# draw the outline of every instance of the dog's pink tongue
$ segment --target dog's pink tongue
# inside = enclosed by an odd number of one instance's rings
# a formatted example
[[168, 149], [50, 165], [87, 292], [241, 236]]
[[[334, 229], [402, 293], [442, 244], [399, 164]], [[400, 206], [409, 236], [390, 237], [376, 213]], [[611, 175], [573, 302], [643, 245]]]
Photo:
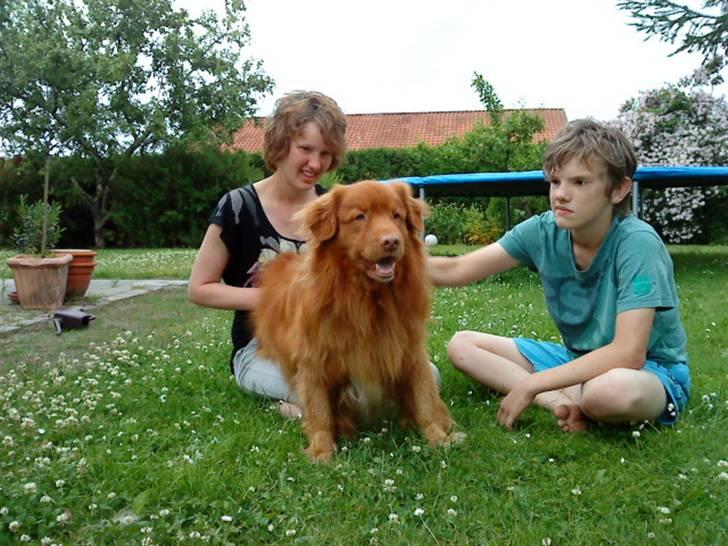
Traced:
[[394, 274], [395, 264], [394, 260], [382, 260], [378, 262], [377, 261], [375, 270], [377, 275], [383, 277], [389, 277]]

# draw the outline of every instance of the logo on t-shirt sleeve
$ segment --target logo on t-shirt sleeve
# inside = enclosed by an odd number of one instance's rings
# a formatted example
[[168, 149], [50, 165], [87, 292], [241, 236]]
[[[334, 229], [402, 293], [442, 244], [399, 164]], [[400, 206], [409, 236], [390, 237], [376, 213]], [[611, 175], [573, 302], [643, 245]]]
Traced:
[[632, 282], [633, 292], [635, 296], [645, 296], [651, 293], [652, 289], [652, 283], [650, 277], [647, 275], [641, 275], [634, 278]]

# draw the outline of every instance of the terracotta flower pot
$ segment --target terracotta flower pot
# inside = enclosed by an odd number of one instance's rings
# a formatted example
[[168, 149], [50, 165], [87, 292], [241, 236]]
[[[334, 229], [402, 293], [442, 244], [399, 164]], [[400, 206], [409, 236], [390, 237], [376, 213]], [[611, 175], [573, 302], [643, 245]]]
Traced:
[[53, 251], [56, 256], [67, 255], [72, 255], [72, 260], [69, 265], [69, 268], [66, 291], [66, 299], [74, 297], [80, 297], [84, 295], [88, 289], [96, 263], [95, 258], [97, 254], [95, 251], [83, 249], [54, 249]]
[[73, 257], [69, 256], [60, 256], [45, 258], [41, 258], [25, 255], [20, 255], [7, 260], [7, 264], [12, 271], [20, 304], [23, 308], [48, 310], [57, 308], [62, 306], [66, 290], [68, 271], [68, 265]]

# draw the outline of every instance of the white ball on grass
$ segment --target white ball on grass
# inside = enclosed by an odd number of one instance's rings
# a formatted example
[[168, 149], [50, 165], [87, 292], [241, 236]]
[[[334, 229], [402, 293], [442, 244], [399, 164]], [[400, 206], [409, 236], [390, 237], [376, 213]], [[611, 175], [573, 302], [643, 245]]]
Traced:
[[431, 246], [435, 246], [439, 243], [437, 237], [433, 234], [427, 234], [425, 237], [424, 241], [426, 246], [431, 247]]

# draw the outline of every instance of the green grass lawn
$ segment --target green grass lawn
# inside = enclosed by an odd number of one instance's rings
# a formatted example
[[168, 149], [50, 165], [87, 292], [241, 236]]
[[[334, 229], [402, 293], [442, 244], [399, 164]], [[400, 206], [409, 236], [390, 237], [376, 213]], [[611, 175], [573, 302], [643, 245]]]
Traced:
[[[468, 440], [450, 449], [430, 449], [417, 432], [386, 422], [342, 443], [332, 465], [311, 465], [301, 451], [305, 441], [298, 424], [281, 418], [270, 401], [242, 395], [228, 371], [230, 313], [200, 308], [186, 302], [184, 290], [168, 290], [98, 308], [89, 329], [68, 331], [58, 338], [45, 324], [0, 337], [0, 544], [21, 542], [25, 534], [33, 544], [409, 544], [585, 545], [600, 544], [728, 544], [728, 299], [728, 247], [672, 247], [692, 361], [693, 389], [689, 410], [674, 428], [595, 429], [584, 435], [563, 434], [544, 410], [529, 408], [513, 433], [495, 425], [499, 399], [452, 369], [446, 360], [446, 342], [456, 330], [467, 328], [502, 334], [556, 338], [537, 277], [522, 268], [467, 288], [436, 290], [428, 347], [443, 376], [443, 397]], [[97, 274], [109, 278], [187, 278], [194, 251], [102, 251]], [[461, 251], [437, 246], [442, 253]]]

